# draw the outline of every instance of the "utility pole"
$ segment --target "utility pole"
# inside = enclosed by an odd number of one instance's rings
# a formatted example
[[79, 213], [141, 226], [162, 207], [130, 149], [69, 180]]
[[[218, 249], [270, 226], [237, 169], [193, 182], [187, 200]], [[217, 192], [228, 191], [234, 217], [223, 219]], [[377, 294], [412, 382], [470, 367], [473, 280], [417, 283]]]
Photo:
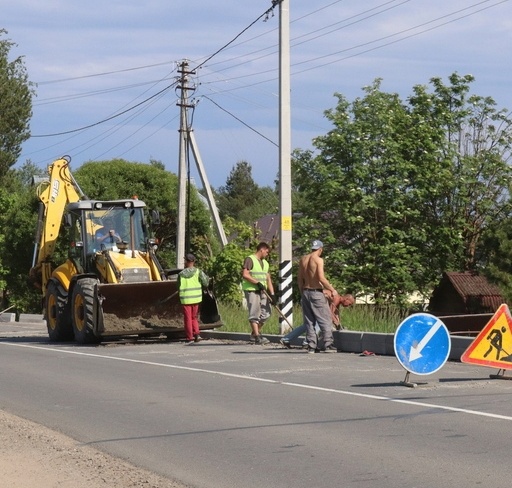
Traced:
[[[280, 308], [289, 323], [293, 325], [293, 309], [292, 294], [293, 288], [292, 265], [292, 216], [291, 193], [291, 132], [290, 89], [290, 39], [289, 0], [272, 0], [273, 6], [279, 3], [280, 13], [279, 21], [280, 25], [279, 34], [279, 159], [280, 223], [279, 254], [280, 255], [279, 270]], [[280, 318], [280, 331], [283, 335], [289, 328], [285, 321]]]
[[189, 86], [189, 75], [194, 75], [196, 71], [189, 71], [188, 60], [183, 60], [178, 70], [180, 74], [180, 79], [178, 87], [181, 91], [180, 101], [176, 104], [180, 107], [180, 128], [179, 159], [178, 178], [179, 182], [178, 195], [178, 208], [176, 254], [176, 267], [180, 269], [184, 267], [184, 256], [188, 249], [186, 249], [187, 198], [187, 190], [190, 183], [188, 180], [188, 160], [187, 156], [189, 147], [191, 148], [202, 183], [210, 210], [218, 236], [223, 246], [227, 245], [227, 239], [219, 216], [218, 211], [201, 158], [193, 132], [188, 123], [188, 108], [194, 108], [194, 104], [190, 104], [188, 93], [195, 90], [195, 86]]
[[227, 240], [214, 198], [204, 167], [195, 138], [193, 130], [189, 128], [188, 135], [189, 139], [196, 164], [202, 183], [203, 188], [206, 192], [208, 205], [214, 221], [216, 230], [223, 247], [227, 244]]
[[179, 269], [184, 268], [184, 258], [186, 251], [185, 247], [186, 227], [186, 218], [187, 214], [186, 210], [187, 200], [187, 159], [188, 137], [188, 122], [187, 118], [188, 108], [194, 108], [188, 102], [188, 92], [195, 90], [195, 87], [190, 87], [188, 76], [196, 72], [188, 70], [188, 61], [183, 59], [177, 72], [181, 75], [178, 87], [181, 91], [180, 101], [176, 105], [180, 107], [180, 128], [178, 180], [179, 180], [178, 199], [177, 231], [176, 254], [176, 267]]

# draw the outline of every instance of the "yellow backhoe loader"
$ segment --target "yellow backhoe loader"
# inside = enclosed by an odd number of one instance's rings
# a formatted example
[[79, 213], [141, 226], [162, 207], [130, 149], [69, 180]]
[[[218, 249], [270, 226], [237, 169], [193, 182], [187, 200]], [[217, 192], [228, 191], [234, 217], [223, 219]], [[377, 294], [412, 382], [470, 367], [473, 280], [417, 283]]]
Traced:
[[[183, 320], [176, 279], [162, 268], [155, 254], [157, 247], [155, 239], [150, 238], [145, 213], [146, 205], [138, 199], [103, 201], [87, 199], [69, 170], [70, 158], [66, 156], [53, 162], [48, 168], [49, 178], [37, 186], [40, 205], [33, 260], [30, 276], [42, 292], [44, 316], [46, 320], [50, 341], [63, 341], [74, 340], [79, 343], [97, 343], [107, 337], [161, 335], [179, 338], [183, 333]], [[200, 329], [213, 329], [222, 325], [215, 298], [211, 290], [204, 290], [200, 316]], [[57, 239], [62, 239], [68, 246], [68, 259], [63, 263], [55, 266], [53, 261]]]

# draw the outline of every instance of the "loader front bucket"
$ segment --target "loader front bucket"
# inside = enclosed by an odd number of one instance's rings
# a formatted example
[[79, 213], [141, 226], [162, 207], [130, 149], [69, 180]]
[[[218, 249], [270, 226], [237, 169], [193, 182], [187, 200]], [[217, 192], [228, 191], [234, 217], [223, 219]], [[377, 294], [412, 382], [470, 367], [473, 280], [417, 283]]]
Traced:
[[[98, 284], [98, 302], [100, 306], [96, 335], [101, 336], [146, 335], [157, 335], [161, 333], [180, 333], [183, 329], [183, 315], [178, 293], [176, 281], [162, 281], [158, 282], [107, 284]], [[207, 328], [213, 328], [221, 326], [215, 299], [213, 307], [210, 299], [207, 307], [209, 311], [205, 317], [209, 322]]]
[[[216, 300], [213, 294], [210, 290], [204, 290], [200, 310], [200, 322], [205, 325], [212, 324], [216, 324], [220, 322], [220, 317]], [[216, 325], [217, 328], [220, 325]]]

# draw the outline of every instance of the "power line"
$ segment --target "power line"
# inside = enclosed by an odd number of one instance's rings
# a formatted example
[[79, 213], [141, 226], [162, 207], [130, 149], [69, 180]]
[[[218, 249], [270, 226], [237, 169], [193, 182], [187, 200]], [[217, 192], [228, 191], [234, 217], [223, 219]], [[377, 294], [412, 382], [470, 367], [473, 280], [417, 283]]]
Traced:
[[154, 80], [115, 87], [92, 91], [68, 95], [64, 95], [56, 97], [52, 97], [38, 100], [39, 101], [34, 102], [33, 106], [45, 105], [55, 103], [65, 102], [82, 98], [86, 98], [92, 96], [107, 94], [119, 91], [127, 90], [140, 87], [147, 85], [154, 85], [159, 83], [163, 81], [168, 81], [172, 78], [166, 77], [159, 80]]
[[[79, 148], [83, 147], [89, 144], [84, 150], [91, 148], [95, 144], [97, 144], [118, 131], [130, 121], [134, 119], [139, 114], [143, 113], [147, 108], [149, 106], [155, 103], [163, 94], [153, 99], [151, 104], [146, 104], [144, 110], [139, 110], [133, 115], [122, 123], [108, 129], [104, 132], [73, 148], [69, 148], [64, 152], [75, 152]], [[28, 154], [34, 154], [46, 149], [52, 148], [78, 136], [77, 132], [60, 142], [46, 147], [46, 148]], [[153, 86], [155, 86], [162, 81], [166, 81], [172, 72], [155, 82], [153, 82]], [[134, 100], [126, 103], [121, 109], [130, 105]], [[140, 97], [151, 89], [148, 88], [138, 96]], [[79, 154], [85, 151], [82, 151], [77, 154]], [[94, 144], [91, 143], [95, 140]]]
[[[80, 145], [74, 148], [79, 148], [89, 144], [82, 152], [93, 147], [94, 145], [107, 139], [118, 132], [130, 122], [132, 121], [142, 113], [146, 111], [149, 105], [145, 105], [144, 107], [140, 107], [135, 113], [133, 113], [126, 119], [121, 123], [109, 128], [107, 131], [100, 134]], [[157, 98], [153, 99], [150, 105], [152, 105], [164, 96], [164, 94], [160, 94]], [[130, 133], [130, 137], [137, 133], [139, 129], [137, 129]], [[168, 109], [166, 106], [160, 113]], [[158, 116], [158, 113], [154, 118]]]
[[[377, 9], [396, 2], [396, 0], [392, 0], [382, 4], [337, 22], [328, 25], [316, 30], [297, 37], [292, 40], [292, 48], [294, 47], [327, 35], [332, 33], [352, 26], [401, 6], [412, 1], [410, 0], [404, 0], [395, 5], [391, 5], [376, 12]], [[328, 31], [322, 34], [317, 34], [320, 32], [340, 24], [345, 24], [341, 26]], [[311, 35], [315, 33], [314, 37], [311, 37], [307, 40], [299, 42], [293, 42], [300, 39]], [[353, 19], [357, 19], [352, 22], [345, 23]]]
[[[67, 78], [38, 82], [34, 83], [37, 85], [46, 85], [78, 80], [109, 75], [139, 70], [151, 68], [159, 66], [167, 65], [170, 63], [176, 63], [173, 61], [164, 62], [148, 65], [137, 67], [127, 68], [119, 70], [97, 73], [93, 74]], [[176, 69], [177, 65], [175, 65], [173, 71]]]
[[[394, 3], [398, 0], [390, 0], [372, 8], [359, 13], [319, 29], [298, 36], [291, 39], [292, 47], [294, 47], [299, 44], [293, 44], [296, 40], [319, 32], [328, 28], [348, 21], [355, 18], [363, 16], [365, 14], [373, 12], [391, 3]], [[274, 45], [263, 48], [231, 58], [227, 60], [221, 61], [207, 65], [210, 67], [220, 64], [233, 61], [240, 58], [246, 58], [252, 55], [267, 51], [272, 49], [272, 51], [259, 57], [248, 60], [235, 66], [238, 67], [249, 62], [252, 62], [277, 53], [276, 47]], [[392, 9], [410, 1], [411, 0], [403, 0], [400, 4], [381, 10], [380, 11], [362, 18], [352, 23], [344, 25], [338, 29], [334, 29], [325, 34], [312, 38], [311, 40], [351, 26]], [[324, 9], [340, 2], [342, 0], [339, 0], [293, 20], [292, 24], [308, 17]], [[268, 32], [251, 38], [245, 41], [230, 47], [240, 46], [246, 42], [251, 41], [278, 29], [276, 28]], [[233, 67], [227, 67], [220, 71], [230, 69]]]
[[[168, 86], [154, 95], [131, 107], [112, 116], [91, 124], [72, 130], [49, 134], [33, 135], [30, 137], [38, 138], [65, 135], [81, 131], [101, 124], [118, 117], [132, 110], [154, 98], [176, 84], [176, 83]], [[230, 41], [220, 48], [198, 65], [196, 69], [199, 68], [230, 45], [253, 25], [261, 19], [269, 15], [273, 10], [282, 0], [272, 0], [272, 6], [268, 9], [255, 20], [239, 33]], [[139, 68], [134, 68], [113, 72], [109, 72], [75, 78], [75, 79], [79, 79], [115, 73], [128, 71], [145, 68], [144, 66]], [[71, 79], [62, 79], [57, 81], [68, 81]], [[240, 122], [246, 124], [240, 120]]]
[[204, 95], [201, 97], [205, 98], [211, 102], [221, 110], [225, 112], [238, 121], [251, 130], [277, 147], [280, 147], [276, 143], [255, 129], [236, 116], [232, 113], [222, 107], [217, 103], [210, 98]]
[[[476, 14], [505, 2], [509, 0], [503, 0], [501, 1], [484, 7], [435, 26], [420, 31], [401, 38], [346, 57], [323, 64], [322, 66], [342, 61], [348, 58], [356, 56], [379, 49], [441, 27], [459, 20]], [[432, 20], [384, 37], [334, 53], [320, 57], [315, 58], [315, 61], [323, 57], [327, 57], [347, 51], [359, 48], [363, 46], [382, 41], [411, 31], [453, 16], [481, 5], [489, 2], [493, 0], [485, 0], [467, 7], [436, 18]], [[222, 91], [217, 93], [224, 93], [243, 88], [245, 88], [270, 81], [274, 81], [276, 77], [265, 80], [236, 88]], [[252, 130], [255, 130], [249, 126], [231, 113], [219, 106], [220, 109], [228, 113], [233, 117]], [[238, 77], [228, 79], [223, 81], [230, 81], [250, 76], [254, 77], [255, 73], [249, 75], [242, 75]], [[294, 74], [300, 73], [321, 67], [317, 65], [311, 68], [296, 72]], [[312, 61], [310, 60], [299, 62], [291, 66], [298, 66]], [[263, 74], [275, 71], [275, 69], [270, 69], [256, 74]], [[385, 10], [396, 7], [392, 6]], [[258, 134], [263, 137], [268, 140], [265, 136]], [[251, 63], [255, 60], [251, 58]], [[214, 103], [210, 98], [206, 97]], [[400, 4], [401, 5], [409, 0]]]
[[[309, 68], [295, 73], [296, 74], [305, 72], [314, 69], [332, 64], [382, 48], [431, 31], [457, 21], [471, 16], [482, 11], [487, 10], [500, 4], [505, 3], [510, 0], [501, 0], [494, 4], [482, 8], [434, 26], [406, 36], [357, 53], [343, 58]], [[452, 16], [493, 0], [484, 0], [476, 4], [470, 6], [450, 13], [407, 29], [379, 38], [375, 40], [332, 53], [317, 57], [313, 60], [308, 60], [292, 64], [296, 66], [339, 54], [362, 47], [403, 34]]]
[[[468, 10], [482, 4], [487, 3], [494, 0], [485, 0], [470, 6], [433, 19], [429, 21], [404, 30], [363, 43], [355, 46], [349, 47], [339, 51], [310, 59], [294, 63], [290, 66], [294, 67], [316, 61], [319, 59], [325, 58], [350, 51], [388, 39], [449, 17], [466, 10]], [[361, 55], [422, 34], [475, 14], [496, 6], [510, 0], [502, 0], [494, 4], [483, 8], [432, 27], [391, 42], [386, 43], [364, 51], [319, 65], [304, 70], [293, 72], [291, 76], [307, 71], [345, 60], [349, 58]], [[224, 79], [224, 82], [262, 75], [272, 72], [275, 72], [277, 68], [273, 68], [255, 73], [253, 72], [246, 74]], [[276, 77], [251, 84], [244, 86], [252, 86], [275, 80]], [[236, 66], [239, 67], [243, 64], [256, 61], [252, 57], [251, 59]], [[211, 82], [203, 81], [202, 84], [208, 84]], [[217, 73], [225, 70], [216, 70], [215, 73]], [[275, 51], [262, 57], [278, 52]], [[224, 94], [227, 90], [220, 92]]]
[[[328, 32], [298, 43], [292, 44], [292, 47], [308, 42], [331, 33], [337, 30], [343, 29], [372, 17], [380, 14], [392, 8], [395, 8], [411, 0], [403, 0], [400, 4], [392, 6], [378, 12], [375, 11], [398, 0], [391, 0], [337, 22], [316, 30], [312, 32], [301, 35], [292, 39], [292, 42], [333, 26], [364, 15], [370, 13], [372, 15], [367, 15], [352, 23], [343, 25], [338, 29], [334, 29]], [[247, 58], [249, 56], [253, 54], [271, 49], [274, 49], [270, 52], [257, 58], [252, 58], [242, 63], [224, 68], [220, 70], [215, 70], [218, 72], [232, 69], [277, 53], [277, 49], [273, 46], [269, 46], [269, 47], [261, 49], [223, 61], [209, 65], [209, 67], [228, 62], [233, 61], [241, 57]], [[207, 61], [211, 59], [229, 46], [261, 18], [269, 14], [275, 6], [268, 9], [254, 21], [245, 28], [230, 41], [199, 64], [198, 67], [204, 66]], [[102, 73], [73, 78], [62, 79], [43, 83], [50, 83], [71, 80], [103, 75], [113, 73], [123, 72], [157, 66], [168, 64], [168, 63], [158, 63], [145, 66], [125, 69], [121, 70]], [[83, 94], [71, 95], [62, 97], [60, 100], [69, 100], [97, 94], [106, 93], [117, 90], [117, 88], [111, 88], [104, 91], [90, 92]], [[341, 2], [343, 0], [337, 0], [323, 7], [321, 7], [293, 21], [296, 22], [312, 15], [331, 6]], [[276, 70], [272, 69], [257, 73], [253, 73], [240, 77], [246, 77], [255, 75], [269, 73], [267, 72]], [[136, 84], [134, 85], [129, 85], [126, 87], [121, 87], [118, 89], [125, 89], [137, 86]], [[364, 44], [364, 45], [376, 42], [384, 38], [380, 38]], [[354, 46], [342, 51], [343, 52], [362, 46], [358, 45], [359, 46]], [[50, 103], [54, 100], [59, 102], [59, 99], [49, 99], [44, 101]], [[303, 63], [312, 62], [307, 60], [302, 62]], [[229, 81], [238, 78], [230, 78]], [[475, 5], [468, 7], [469, 8], [475, 7]], [[484, 0], [487, 2], [492, 0]], [[244, 43], [239, 43], [238, 46]], [[319, 58], [316, 56], [315, 60]], [[392, 35], [398, 35], [398, 33]]]
[[[38, 84], [47, 84], [98, 76], [101, 76], [114, 73], [118, 73], [130, 71], [169, 64], [169, 62], [157, 63], [140, 67], [128, 68], [120, 70], [93, 74], [79, 77], [48, 81], [49, 82], [41, 82]], [[245, 32], [262, 18], [269, 14], [275, 6], [274, 4], [262, 14], [254, 21], [245, 28], [230, 41], [221, 48], [216, 51], [199, 64], [198, 67], [202, 67], [210, 60], [229, 46]], [[309, 33], [303, 34], [293, 39], [292, 42], [301, 38], [308, 36], [313, 33], [321, 31], [338, 24], [354, 18], [358, 17], [392, 3], [398, 0], [390, 0], [372, 8], [354, 15], [343, 20]], [[218, 63], [214, 63], [209, 66], [214, 66], [215, 64], [224, 63], [243, 57], [247, 58], [247, 56], [269, 49], [274, 49], [273, 51], [259, 58], [252, 58], [242, 63], [216, 71], [217, 72], [238, 67], [248, 63], [276, 53], [276, 49], [272, 46], [245, 54]], [[370, 41], [366, 43], [351, 47], [345, 49], [331, 54], [332, 55], [350, 50], [382, 40], [419, 27], [427, 24], [424, 23], [388, 36]], [[481, 4], [486, 3], [493, 0], [485, 0], [480, 2], [438, 18], [429, 21], [430, 23], [450, 16], [465, 10], [467, 10]], [[296, 22], [343, 1], [341, 0], [337, 0], [323, 7], [321, 7], [293, 21]], [[360, 19], [356, 22], [360, 22], [379, 14], [391, 8], [394, 8], [410, 1], [411, 0], [405, 0], [399, 4]], [[339, 29], [335, 29], [323, 34], [302, 42], [300, 44], [307, 42], [329, 34], [336, 30], [343, 29], [354, 24], [342, 25]], [[267, 70], [259, 73], [251, 73], [249, 76], [256, 74], [264, 74], [269, 72], [271, 70]], [[508, 1], [509, 0], [504, 0], [489, 7], [490, 8], [501, 3]], [[311, 61], [312, 60], [306, 60], [298, 64], [303, 64]], [[71, 98], [83, 96], [81, 95], [74, 95], [69, 97]], [[96, 92], [89, 92], [90, 95], [94, 95]], [[115, 88], [104, 91], [116, 90]], [[298, 44], [293, 44], [293, 47], [297, 46]], [[96, 93], [102, 93], [100, 90]], [[479, 12], [480, 10], [469, 15]], [[229, 80], [238, 78], [230, 78]], [[82, 95], [87, 97], [87, 94]], [[279, 2], [273, 2], [276, 4]], [[322, 57], [328, 57], [326, 55]], [[297, 63], [293, 65], [294, 67]]]
[[58, 133], [45, 134], [39, 135], [32, 135], [31, 137], [37, 138], [59, 136], [81, 131], [101, 124], [118, 117], [144, 104], [168, 90], [173, 87], [177, 83], [172, 83], [174, 84], [169, 85], [155, 94], [149, 97], [137, 104], [131, 107], [116, 114], [99, 121], [92, 124], [75, 129]]
[[224, 50], [244, 33], [248, 30], [262, 18], [268, 18], [268, 16], [273, 10], [276, 6], [280, 4], [282, 0], [272, 0], [272, 6], [268, 9], [256, 19], [240, 32], [230, 41], [209, 56], [195, 68], [198, 69], [205, 65], [208, 61]]
[[[383, 37], [329, 54], [292, 64], [295, 67], [337, 55], [382, 41], [411, 31], [476, 7], [489, 2], [493, 0], [485, 0], [443, 16], [387, 36]], [[348, 58], [358, 56], [410, 38], [435, 29], [506, 2], [507, 0], [503, 0], [496, 3], [438, 25], [380, 45], [366, 50], [357, 52], [352, 55], [337, 59], [299, 71], [295, 71], [294, 75], [324, 66], [342, 61]], [[398, 0], [396, 0], [386, 2], [336, 23], [331, 24], [313, 32], [307, 33], [295, 38], [294, 41], [328, 29], [343, 22], [359, 17], [358, 21], [343, 25], [338, 28], [330, 30], [314, 37], [310, 37], [293, 45], [295, 46], [309, 42], [338, 30], [346, 28], [354, 23], [361, 22], [370, 17], [375, 16], [392, 8], [396, 8], [410, 0], [406, 0], [397, 5], [391, 6], [385, 9], [362, 18], [360, 17], [377, 9], [393, 3]], [[48, 137], [75, 133], [98, 125], [118, 117], [142, 105], [163, 93], [174, 85], [174, 84], [168, 86], [154, 95], [127, 109], [93, 124], [88, 125], [77, 129], [53, 134], [39, 135], [35, 135], [31, 137]], [[217, 50], [198, 65], [196, 69], [200, 67], [204, 67], [206, 63], [223, 51], [228, 49], [238, 39], [253, 26], [256, 22], [269, 15], [280, 2], [274, 0], [272, 6], [240, 32], [230, 41]], [[48, 84], [106, 75], [131, 71], [164, 65], [169, 63], [158, 63], [150, 65], [82, 76], [74, 78], [69, 78], [44, 82], [39, 84]], [[274, 46], [269, 47], [249, 54], [249, 55], [266, 50], [273, 49], [273, 51], [257, 58], [252, 58], [233, 66], [224, 68], [223, 71], [235, 68], [273, 54], [277, 52]], [[211, 100], [211, 98], [205, 96], [220, 109], [227, 113], [248, 128], [275, 145], [275, 143], [251, 127], [233, 114]], [[257, 82], [243, 85], [239, 87], [217, 92], [217, 94], [224, 93], [273, 81], [277, 78], [276, 77], [264, 80]], [[255, 73], [229, 78], [223, 81], [231, 81], [258, 75], [263, 76], [271, 72], [275, 72], [277, 69], [270, 69]], [[126, 87], [120, 87], [107, 90], [72, 96], [68, 99], [90, 96], [111, 91], [126, 89]], [[317, 12], [323, 10], [342, 1], [338, 0], [305, 15], [293, 21], [296, 22]], [[209, 66], [235, 61], [239, 56], [218, 63], [214, 63]], [[205, 81], [201, 84], [217, 83]], [[51, 103], [50, 99], [44, 102]]]
[[[144, 138], [133, 145], [127, 148], [124, 152], [120, 153], [120, 157], [124, 155], [141, 143], [152, 137], [166, 127], [169, 126], [170, 123], [175, 121], [179, 116], [177, 113], [174, 117], [169, 120], [162, 126], [161, 126], [150, 134]], [[158, 114], [159, 115], [165, 111], [163, 111]], [[153, 119], [150, 120], [154, 120], [154, 117]]]
[[[93, 158], [93, 160], [99, 159], [109, 151], [114, 149], [122, 144], [128, 140], [132, 139], [134, 135], [138, 133], [143, 129], [149, 125], [150, 123], [169, 109], [169, 105], [161, 110], [151, 118], [144, 124], [140, 126], [118, 142], [118, 143], [108, 149], [108, 151], [105, 151], [101, 154]], [[142, 140], [145, 140], [151, 137], [158, 132], [164, 127], [171, 122], [167, 122], [164, 126], [160, 126], [160, 127]], [[134, 147], [138, 144], [140, 144], [140, 140], [136, 144], [132, 146], [120, 155], [124, 154]], [[137, 114], [132, 117], [132, 121], [133, 119], [139, 114]], [[172, 119], [173, 121], [177, 116]]]

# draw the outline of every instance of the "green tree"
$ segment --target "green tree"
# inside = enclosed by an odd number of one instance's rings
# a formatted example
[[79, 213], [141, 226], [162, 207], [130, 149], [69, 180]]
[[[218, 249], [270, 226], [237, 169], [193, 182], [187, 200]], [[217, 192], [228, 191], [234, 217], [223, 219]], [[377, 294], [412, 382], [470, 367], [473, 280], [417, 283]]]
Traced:
[[417, 217], [418, 209], [411, 201], [409, 177], [414, 165], [404, 150], [404, 138], [408, 138], [407, 129], [407, 110], [397, 94], [382, 93], [378, 79], [374, 84], [364, 89], [365, 96], [350, 103], [338, 93], [338, 106], [325, 114], [335, 127], [326, 136], [315, 139], [314, 143], [320, 154], [316, 157], [306, 154], [296, 154], [294, 164], [299, 189], [308, 205], [298, 210], [314, 224], [306, 238], [320, 237], [330, 250], [326, 254], [326, 269], [339, 280], [350, 283], [354, 291], [372, 293], [377, 301], [396, 300], [415, 290], [414, 271], [421, 267], [421, 259], [413, 252], [415, 242], [422, 239], [422, 229], [411, 228], [410, 223]]
[[[242, 268], [245, 258], [254, 252], [259, 241], [258, 235], [254, 235], [254, 230], [252, 226], [228, 217], [224, 223], [226, 233], [232, 237], [227, 245], [218, 253], [215, 256], [208, 265], [207, 270], [208, 274], [214, 279], [215, 287], [215, 292], [218, 299], [225, 303], [240, 305], [243, 295], [241, 287], [242, 277]], [[276, 251], [272, 247], [268, 259], [271, 273], [274, 284], [277, 285], [277, 273], [278, 267]]]
[[8, 33], [5, 29], [0, 30], [0, 179], [7, 173], [8, 169], [15, 164], [21, 152], [21, 145], [30, 136], [29, 123], [32, 113], [32, 102], [33, 90], [28, 78], [22, 57], [18, 57], [13, 60], [9, 60], [10, 51], [15, 44], [11, 40], [1, 38]]
[[496, 229], [485, 234], [484, 247], [487, 251], [488, 255], [488, 264], [484, 269], [484, 273], [488, 279], [498, 285], [505, 300], [509, 303], [512, 301], [512, 219], [509, 217], [501, 223], [501, 225]]
[[241, 280], [241, 273], [243, 262], [247, 254], [246, 247], [247, 243], [252, 241], [252, 230], [250, 226], [242, 222], [237, 222], [229, 216], [224, 223], [225, 232], [233, 237], [230, 241], [211, 261], [207, 269], [209, 275], [213, 278], [215, 286], [215, 292], [218, 299], [225, 303], [240, 304], [242, 299]]
[[475, 80], [471, 75], [460, 76], [455, 73], [449, 77], [450, 85], [445, 85], [440, 78], [434, 78], [430, 81], [434, 91], [430, 94], [425, 87], [417, 86], [410, 102], [418, 122], [423, 125], [433, 125], [440, 128], [436, 151], [429, 155], [430, 178], [423, 176], [417, 182], [417, 187], [421, 185], [425, 203], [423, 217], [437, 244], [436, 248], [431, 247], [430, 260], [435, 268], [445, 270], [474, 270], [484, 262], [481, 243], [484, 233], [493, 230], [512, 210], [509, 197], [512, 173], [508, 163], [512, 141], [511, 121], [506, 109], [498, 110], [493, 99], [470, 94], [470, 84]]
[[11, 41], [2, 37], [8, 34], [6, 30], [0, 28], [0, 224], [0, 290], [3, 296], [5, 305], [7, 299], [12, 296], [12, 263], [8, 258], [8, 247], [13, 231], [20, 231], [20, 229], [11, 229], [12, 223], [7, 219], [13, 208], [17, 208], [16, 194], [12, 192], [13, 175], [9, 175], [10, 168], [15, 164], [21, 152], [21, 145], [29, 136], [29, 122], [32, 112], [32, 102], [33, 90], [28, 78], [22, 57], [10, 60], [11, 49], [16, 45]]
[[14, 305], [17, 311], [40, 313], [40, 295], [29, 280], [29, 271], [32, 262], [37, 213], [37, 199], [31, 181], [33, 176], [44, 176], [45, 172], [28, 161], [20, 169], [10, 169], [3, 179], [3, 186], [0, 190], [0, 226], [2, 230], [0, 252], [0, 262], [9, 263], [9, 266], [0, 267], [0, 282], [2, 282], [3, 302], [4, 307]]
[[394, 302], [403, 304], [408, 293], [418, 290], [427, 293], [443, 271], [453, 269], [472, 269], [478, 264], [477, 249], [484, 230], [492, 227], [511, 211], [507, 198], [511, 175], [506, 159], [511, 141], [510, 124], [504, 111], [497, 111], [491, 98], [469, 96], [469, 85], [474, 79], [453, 74], [446, 85], [438, 78], [431, 79], [431, 87], [415, 86], [411, 97], [404, 103], [397, 94], [381, 92], [379, 79], [364, 89], [365, 96], [350, 103], [339, 93], [337, 106], [325, 114], [335, 127], [325, 136], [315, 139], [314, 144], [318, 153], [296, 151], [293, 158], [294, 184], [302, 194], [299, 211], [303, 214], [300, 245], [310, 238], [319, 237], [328, 243], [328, 268], [342, 282], [352, 284], [353, 290], [372, 294], [377, 302]]
[[216, 193], [216, 196], [219, 213], [222, 219], [229, 217], [250, 224], [267, 214], [276, 213], [278, 205], [278, 199], [275, 191], [268, 187], [259, 187], [254, 180], [252, 176], [252, 167], [247, 161], [239, 161], [230, 173], [226, 181], [226, 185], [219, 188]]

